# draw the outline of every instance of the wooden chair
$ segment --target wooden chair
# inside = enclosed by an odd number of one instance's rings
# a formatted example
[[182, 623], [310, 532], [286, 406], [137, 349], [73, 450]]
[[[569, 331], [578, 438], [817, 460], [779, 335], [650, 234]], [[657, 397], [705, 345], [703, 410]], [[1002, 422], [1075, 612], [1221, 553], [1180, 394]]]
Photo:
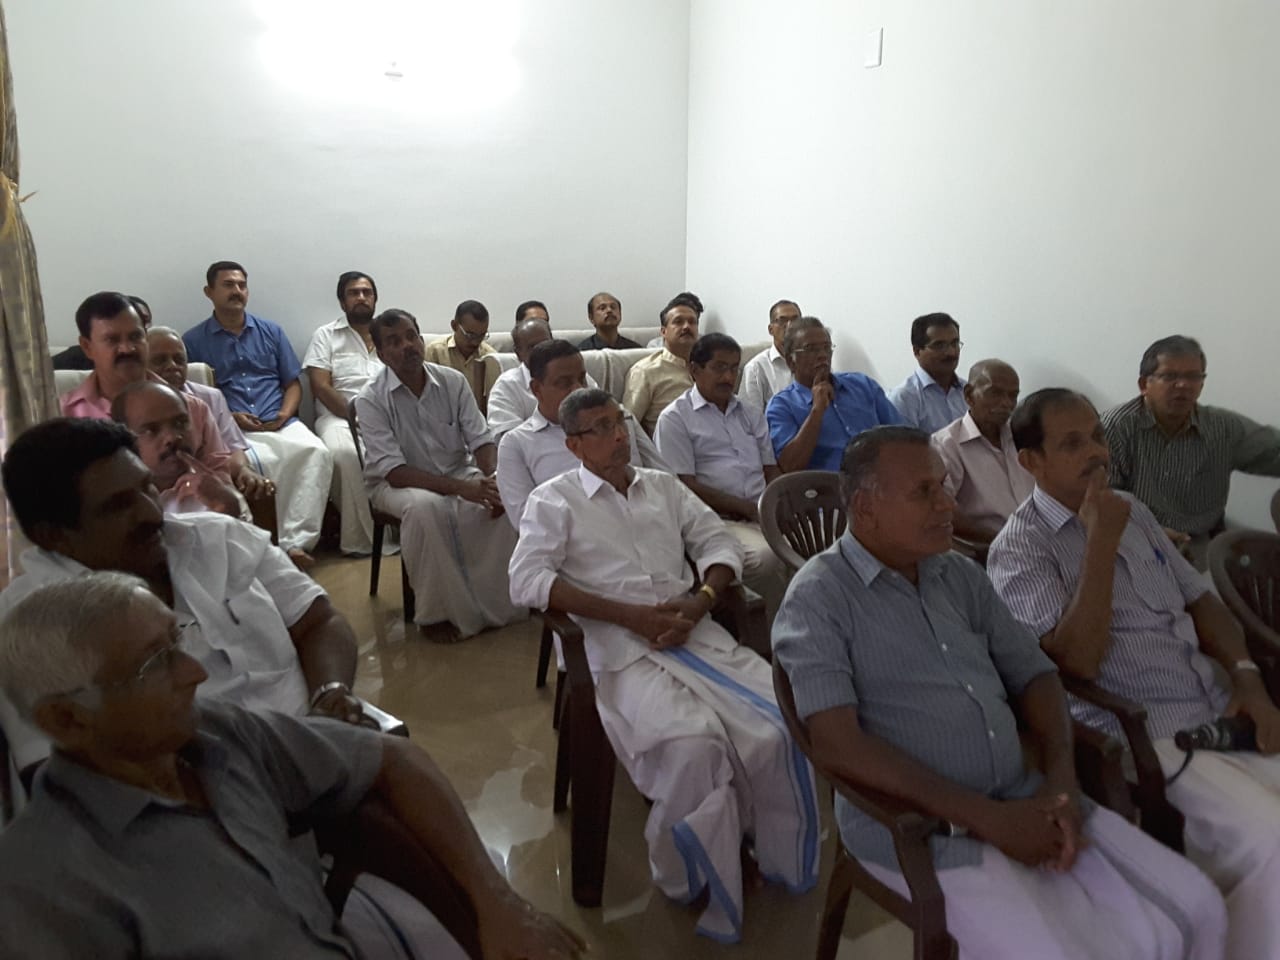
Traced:
[[325, 885], [325, 892], [336, 914], [340, 916], [357, 876], [363, 872], [375, 875], [401, 888], [424, 905], [473, 960], [482, 960], [477, 917], [469, 897], [453, 877], [395, 816], [383, 800], [372, 796], [365, 799], [351, 816], [339, 820], [310, 825], [295, 825], [296, 830], [314, 829], [321, 853], [333, 856], [333, 865]]
[[1276, 492], [1273, 496], [1270, 505], [1270, 511], [1273, 523], [1276, 529], [1277, 533], [1280, 533], [1280, 488]]
[[[400, 521], [398, 517], [377, 509], [370, 499], [370, 509], [374, 525], [370, 575], [370, 596], [377, 596], [378, 589], [385, 531], [388, 526], [399, 529]], [[403, 616], [406, 623], [413, 623], [416, 607], [416, 598], [408, 577], [406, 561], [402, 554], [401, 561], [401, 575], [402, 599], [404, 611]], [[364, 467], [364, 453], [360, 435], [356, 408], [354, 397], [347, 405], [347, 419], [362, 472]]]
[[[571, 883], [574, 902], [586, 907], [598, 907], [602, 899], [616, 757], [601, 724], [595, 701], [595, 686], [588, 664], [582, 630], [570, 617], [552, 610], [543, 614], [544, 626], [560, 638], [565, 670], [563, 691], [558, 706], [560, 716], [552, 810], [563, 813], [572, 794], [571, 829]], [[712, 616], [743, 644], [758, 652], [769, 650], [764, 600], [735, 581]]]
[[987, 562], [990, 547], [990, 543], [960, 537], [952, 535], [952, 550], [975, 561], [985, 569]]
[[845, 502], [840, 492], [838, 472], [806, 470], [781, 475], [767, 486], [761, 497], [759, 512], [762, 531], [772, 550], [793, 571], [798, 570], [809, 558], [831, 546], [843, 533], [847, 523]]
[[[816, 956], [818, 960], [835, 960], [852, 890], [857, 889], [913, 930], [914, 960], [955, 960], [959, 948], [947, 930], [945, 900], [937, 878], [930, 847], [930, 837], [942, 831], [942, 822], [895, 798], [854, 784], [821, 767], [815, 759], [804, 723], [799, 719], [789, 678], [779, 662], [773, 663], [775, 694], [791, 735], [818, 770], [849, 803], [884, 826], [892, 836], [899, 867], [910, 895], [906, 898], [878, 880], [838, 842], [838, 851], [824, 906]], [[1118, 742], [1095, 730], [1076, 723], [1075, 756], [1082, 788], [1094, 799], [1130, 818], [1132, 814], [1122, 772], [1123, 750]]]
[[15, 812], [15, 804], [10, 765], [10, 755], [7, 740], [2, 727], [0, 727], [0, 829], [12, 820]]
[[1280, 696], [1280, 535], [1255, 530], [1239, 529], [1221, 533], [1211, 541], [1208, 550], [1209, 570], [1220, 597], [1243, 626], [1250, 655], [1259, 665], [1269, 692], [1274, 700]]

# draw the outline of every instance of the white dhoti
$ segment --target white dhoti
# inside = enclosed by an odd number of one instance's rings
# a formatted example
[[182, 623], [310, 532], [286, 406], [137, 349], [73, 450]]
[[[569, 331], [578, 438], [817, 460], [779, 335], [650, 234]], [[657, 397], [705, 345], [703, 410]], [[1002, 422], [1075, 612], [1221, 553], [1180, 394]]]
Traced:
[[340, 514], [340, 549], [344, 554], [367, 555], [372, 552], [373, 522], [369, 506], [368, 494], [354, 442], [347, 420], [328, 412], [318, 413], [315, 431], [331, 454], [334, 466], [329, 494]]
[[[958, 943], [961, 960], [1210, 960], [1223, 957], [1227, 923], [1225, 905], [1209, 878], [1184, 858], [1155, 841], [1111, 811], [1100, 807], [1085, 820], [1084, 834], [1088, 842], [1068, 874], [1026, 867], [990, 846], [984, 847], [982, 864], [937, 871], [944, 898], [948, 931]], [[876, 864], [863, 862], [870, 872], [900, 893], [908, 894], [901, 874]], [[1255, 960], [1272, 955], [1256, 953]]]
[[[1184, 839], [1187, 857], [1205, 871], [1224, 894], [1230, 919], [1227, 955], [1232, 960], [1257, 960], [1280, 957], [1280, 757], [1250, 753], [1197, 751], [1187, 769], [1166, 789], [1169, 800], [1185, 817]], [[1185, 754], [1174, 746], [1170, 738], [1154, 744], [1167, 777], [1182, 765]]]
[[487, 508], [455, 496], [447, 496], [415, 488], [394, 488], [384, 482], [374, 489], [371, 500], [377, 508], [400, 518], [401, 556], [416, 596], [416, 622], [421, 625], [450, 621], [464, 638], [490, 627], [497, 627], [525, 618], [529, 611], [511, 605], [507, 567], [516, 542], [516, 534], [506, 517], [492, 518]]
[[296, 549], [310, 551], [316, 546], [320, 535], [325, 505], [333, 471], [333, 459], [324, 443], [300, 421], [295, 421], [275, 432], [262, 431], [246, 433], [258, 470], [272, 480], [276, 487], [276, 496], [279, 546], [286, 550]]
[[725, 525], [744, 550], [742, 582], [764, 598], [769, 623], [771, 623], [785, 593], [789, 578], [786, 566], [775, 554], [765, 538], [759, 524], [725, 520]]
[[[812, 768], [788, 734], [774, 697], [770, 667], [759, 656], [742, 646], [726, 652], [698, 642], [696, 636], [684, 647], [651, 654], [621, 669], [597, 676], [597, 700], [601, 721], [619, 760], [639, 790], [654, 802], [645, 829], [653, 881], [668, 896], [685, 903], [709, 889], [709, 904], [699, 921], [698, 932], [723, 942], [736, 942], [741, 936], [743, 903], [741, 849], [744, 836], [754, 837], [754, 852], [763, 876], [797, 893], [810, 889], [817, 881], [819, 831]], [[694, 630], [721, 629], [708, 620]]]

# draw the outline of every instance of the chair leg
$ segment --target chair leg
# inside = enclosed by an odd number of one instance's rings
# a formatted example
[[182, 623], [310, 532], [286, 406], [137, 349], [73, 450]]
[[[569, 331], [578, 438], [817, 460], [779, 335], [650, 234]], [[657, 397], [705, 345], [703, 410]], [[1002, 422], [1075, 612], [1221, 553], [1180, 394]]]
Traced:
[[573, 806], [571, 824], [572, 899], [581, 906], [596, 907], [600, 905], [602, 898], [616, 759], [602, 728], [593, 698], [577, 704], [571, 698], [569, 707], [575, 740], [571, 750]]
[[544, 625], [542, 631], [537, 668], [535, 680], [535, 688], [540, 689], [545, 688], [548, 669], [553, 646], [553, 633], [549, 625]]
[[370, 575], [370, 596], [377, 596], [379, 580], [385, 529], [385, 524], [375, 521], [373, 533]]
[[554, 698], [554, 707], [552, 717], [552, 722], [553, 730], [560, 731], [561, 707], [565, 693], [564, 693], [567, 681], [567, 676], [566, 672], [558, 669], [556, 686]]
[[416, 597], [409, 579], [406, 563], [402, 555], [401, 560], [401, 579], [402, 599], [405, 623], [414, 623], [416, 608]]
[[[553, 813], [562, 813], [567, 807], [571, 776], [571, 738], [572, 722], [557, 722], [560, 732], [557, 743], [553, 801]], [[557, 704], [556, 714], [569, 708]]]
[[856, 872], [854, 863], [849, 856], [842, 843], [837, 836], [838, 852], [828, 887], [819, 933], [816, 960], [835, 960], [841, 938]]

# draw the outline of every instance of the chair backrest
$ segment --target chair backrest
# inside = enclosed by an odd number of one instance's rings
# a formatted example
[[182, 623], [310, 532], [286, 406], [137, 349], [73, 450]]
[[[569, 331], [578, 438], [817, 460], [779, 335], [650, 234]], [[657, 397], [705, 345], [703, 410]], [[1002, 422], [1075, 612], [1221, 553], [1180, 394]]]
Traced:
[[1208, 558], [1211, 576], [1222, 599], [1244, 626], [1252, 642], [1262, 641], [1277, 645], [1272, 654], [1280, 653], [1280, 535], [1253, 530], [1237, 529], [1221, 533], [1210, 542]]
[[1280, 490], [1278, 488], [1271, 501], [1270, 509], [1272, 520], [1277, 532], [1280, 533]]
[[807, 470], [782, 475], [768, 485], [761, 499], [759, 512], [762, 531], [772, 550], [793, 571], [798, 570], [807, 560], [831, 546], [844, 533], [847, 521], [845, 504], [840, 492], [838, 474], [834, 472]]
[[10, 766], [10, 755], [7, 740], [2, 727], [0, 727], [0, 828], [12, 820], [15, 810], [15, 805]]
[[780, 712], [792, 738], [806, 756], [811, 758], [811, 747], [807, 729], [798, 714], [793, 691], [789, 678], [779, 661], [775, 659], [772, 666], [774, 690]]
[[[55, 392], [60, 396], [77, 388], [86, 380], [91, 370], [54, 370]], [[215, 385], [212, 368], [206, 364], [193, 362], [188, 365], [188, 380], [211, 386]]]

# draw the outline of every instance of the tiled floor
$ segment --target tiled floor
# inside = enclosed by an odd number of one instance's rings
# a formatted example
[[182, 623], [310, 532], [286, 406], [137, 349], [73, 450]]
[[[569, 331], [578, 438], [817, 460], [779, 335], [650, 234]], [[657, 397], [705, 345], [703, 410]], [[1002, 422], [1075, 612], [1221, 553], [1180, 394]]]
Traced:
[[[747, 893], [744, 940], [736, 947], [724, 947], [694, 933], [696, 911], [670, 902], [650, 885], [643, 828], [648, 807], [623, 774], [616, 779], [604, 902], [601, 909], [581, 909], [573, 903], [570, 891], [568, 814], [557, 816], [551, 812], [555, 737], [550, 725], [552, 688], [535, 690], [534, 679], [539, 632], [533, 621], [489, 632], [455, 645], [438, 645], [425, 640], [401, 621], [398, 558], [385, 559], [379, 598], [368, 597], [368, 561], [324, 556], [313, 572], [350, 620], [361, 642], [357, 692], [406, 721], [414, 739], [432, 754], [464, 800], [486, 844], [504, 861], [510, 883], [535, 904], [564, 918], [590, 940], [594, 956], [618, 960], [662, 958], [812, 958], [834, 841], [829, 810], [824, 811], [824, 871], [817, 889], [799, 898], [773, 887]], [[911, 956], [910, 934], [880, 910], [856, 894], [850, 906], [840, 960], [889, 960]]]

